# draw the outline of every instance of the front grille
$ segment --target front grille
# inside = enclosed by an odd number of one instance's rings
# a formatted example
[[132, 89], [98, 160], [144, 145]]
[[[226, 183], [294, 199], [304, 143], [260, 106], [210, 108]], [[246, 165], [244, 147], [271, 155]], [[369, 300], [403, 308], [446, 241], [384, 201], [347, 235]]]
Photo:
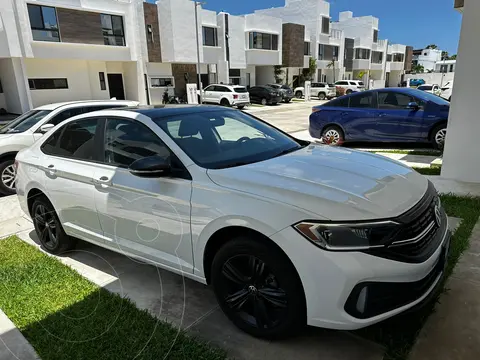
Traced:
[[394, 237], [391, 244], [387, 247], [370, 249], [366, 251], [369, 254], [397, 261], [411, 263], [420, 263], [426, 261], [438, 249], [447, 230], [447, 217], [443, 209], [441, 211], [441, 220], [439, 226], [435, 219], [435, 206], [440, 202], [433, 186], [430, 182], [428, 189], [425, 195], [419, 203], [398, 218], [393, 220], [401, 224], [401, 228]]

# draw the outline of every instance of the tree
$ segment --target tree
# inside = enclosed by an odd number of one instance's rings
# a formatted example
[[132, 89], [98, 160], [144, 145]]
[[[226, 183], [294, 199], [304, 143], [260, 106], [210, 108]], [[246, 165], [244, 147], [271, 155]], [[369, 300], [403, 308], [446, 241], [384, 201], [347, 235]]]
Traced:
[[423, 73], [425, 69], [424, 70], [424, 66], [419, 64], [414, 64], [416, 65], [412, 65], [412, 70], [410, 70], [414, 73]]
[[427, 46], [426, 49], [438, 49], [438, 46], [435, 44], [431, 44]]
[[447, 59], [450, 60], [456, 60], [457, 58], [457, 54], [455, 54], [451, 56]]
[[449, 55], [448, 51], [442, 51], [441, 59], [444, 60], [445, 60], [449, 59]]
[[335, 75], [336, 77], [335, 70], [336, 72], [335, 67], [335, 59], [331, 59], [333, 60], [331, 62], [327, 64], [327, 68], [333, 68], [333, 83], [335, 83], [336, 82]]
[[274, 76], [276, 84], [281, 84], [283, 79], [284, 71], [281, 65], [275, 65], [274, 68]]

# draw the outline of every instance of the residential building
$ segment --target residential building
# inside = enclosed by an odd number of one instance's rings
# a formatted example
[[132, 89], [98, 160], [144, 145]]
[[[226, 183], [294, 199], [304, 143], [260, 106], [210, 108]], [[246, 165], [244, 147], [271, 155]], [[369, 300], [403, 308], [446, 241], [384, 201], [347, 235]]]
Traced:
[[436, 49], [421, 49], [413, 51], [413, 65], [420, 65], [424, 67], [424, 71], [426, 72], [435, 70], [436, 63], [442, 60], [442, 50]]
[[352, 12], [346, 11], [339, 14], [339, 21], [332, 23], [332, 28], [343, 31], [345, 39], [345, 79], [362, 79], [369, 88], [377, 88], [385, 86], [385, 75], [387, 48], [387, 40], [379, 40], [379, 19], [375, 17], [371, 16], [354, 17]]
[[94, 1], [82, 0], [72, 1], [38, 0], [0, 0], [0, 12], [3, 25], [0, 31], [0, 79], [4, 89], [8, 89], [0, 101], [0, 106], [12, 113], [21, 113], [35, 107], [48, 103], [75, 100], [106, 99], [114, 98], [136, 100], [142, 102], [146, 101], [144, 78], [143, 59], [147, 51], [140, 40], [145, 38], [143, 15], [143, 2], [139, 0], [124, 2], [113, 0], [98, 0]]
[[445, 73], [451, 73], [455, 72], [456, 66], [456, 60], [442, 60], [435, 63], [435, 68], [434, 72]]
[[[309, 60], [311, 56], [316, 60], [317, 70], [314, 76], [314, 81], [324, 81], [333, 82], [343, 77], [344, 65], [344, 36], [341, 30], [331, 28], [330, 6], [329, 2], [322, 0], [285, 0], [285, 6], [275, 8], [256, 10], [255, 14], [266, 15], [282, 19], [284, 24], [283, 33], [284, 48], [283, 65], [285, 66], [286, 82], [295, 86], [299, 85], [298, 79], [303, 69], [309, 67]], [[303, 38], [303, 57], [301, 48]], [[298, 59], [303, 58], [303, 65]]]
[[403, 75], [405, 74], [405, 70], [407, 47], [406, 45], [397, 44], [393, 44], [387, 46], [386, 72], [386, 86], [390, 87], [394, 87], [399, 85], [403, 80]]

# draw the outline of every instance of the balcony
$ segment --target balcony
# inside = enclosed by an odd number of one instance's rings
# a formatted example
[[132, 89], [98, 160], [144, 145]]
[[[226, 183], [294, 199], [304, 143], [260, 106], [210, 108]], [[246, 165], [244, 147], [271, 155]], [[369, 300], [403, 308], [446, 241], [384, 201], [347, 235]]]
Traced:
[[386, 51], [388, 43], [387, 44], [387, 40], [378, 40], [378, 42], [376, 43], [372, 43], [372, 50], [375, 51]]
[[369, 70], [371, 64], [369, 59], [354, 59], [353, 62], [353, 70]]
[[[392, 71], [403, 71], [404, 69], [404, 63], [402, 62], [390, 62], [388, 64], [391, 72]], [[387, 66], [387, 70], [388, 72], [388, 68]]]
[[383, 70], [383, 63], [371, 63], [370, 68], [370, 70]]
[[330, 31], [329, 44], [336, 45], [341, 45], [343, 34], [341, 30], [331, 29]]

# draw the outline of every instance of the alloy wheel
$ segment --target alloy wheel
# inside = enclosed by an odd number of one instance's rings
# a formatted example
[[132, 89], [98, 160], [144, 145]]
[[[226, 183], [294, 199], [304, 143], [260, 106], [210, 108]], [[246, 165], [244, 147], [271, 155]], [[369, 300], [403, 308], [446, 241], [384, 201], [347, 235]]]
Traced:
[[339, 132], [337, 130], [333, 129], [330, 129], [324, 133], [323, 138], [324, 143], [326, 143], [330, 145], [335, 145], [339, 143], [340, 141], [341, 136]]
[[39, 238], [44, 246], [48, 249], [54, 249], [58, 243], [57, 228], [55, 220], [54, 214], [50, 213], [45, 206], [40, 204], [35, 208], [34, 219]]
[[261, 104], [265, 106], [266, 104], [267, 106], [267, 101], [264, 97], [262, 100], [261, 98]]
[[271, 329], [279, 325], [287, 315], [287, 295], [286, 291], [282, 289], [275, 276], [264, 262], [256, 257], [251, 255], [236, 255], [224, 263], [222, 270], [222, 278], [224, 293], [223, 297], [226, 305], [235, 315], [250, 326], [264, 330]]
[[15, 189], [15, 179], [16, 173], [14, 165], [13, 164], [4, 168], [1, 175], [1, 180], [5, 187], [12, 190]]
[[446, 135], [446, 129], [444, 128], [442, 129], [440, 129], [435, 135], [435, 142], [438, 146], [438, 147], [442, 148], [444, 146]]

